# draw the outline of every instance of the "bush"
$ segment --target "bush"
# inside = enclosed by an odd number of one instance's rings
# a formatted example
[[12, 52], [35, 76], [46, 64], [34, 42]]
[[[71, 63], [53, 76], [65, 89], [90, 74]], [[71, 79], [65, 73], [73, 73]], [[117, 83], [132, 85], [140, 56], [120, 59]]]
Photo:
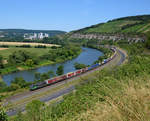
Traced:
[[25, 80], [21, 77], [18, 77], [16, 78], [10, 83], [15, 84], [21, 87], [22, 88], [26, 87], [27, 84]]
[[74, 67], [77, 69], [81, 69], [87, 67], [87, 65], [78, 63], [74, 63]]
[[5, 112], [4, 113], [4, 109], [0, 107], [0, 121], [8, 121], [8, 118]]
[[5, 48], [9, 48], [9, 45], [0, 45], [0, 47]]
[[48, 48], [44, 45], [37, 45], [39, 46], [35, 46], [35, 48]]
[[29, 120], [32, 121], [40, 121], [41, 119], [41, 115], [44, 110], [44, 103], [42, 103], [42, 102], [37, 100], [33, 100], [31, 103], [27, 104], [26, 109], [28, 117]]
[[150, 32], [148, 32], [147, 35], [147, 40], [145, 44], [148, 49], [150, 49]]
[[65, 66], [61, 65], [57, 68], [56, 74], [57, 72], [57, 75], [61, 75], [64, 74], [64, 67]]
[[12, 84], [4, 90], [8, 91], [7, 92], [11, 91], [15, 91], [21, 87], [17, 84]]
[[24, 48], [31, 48], [31, 45], [19, 45], [21, 46], [17, 46], [15, 47]]

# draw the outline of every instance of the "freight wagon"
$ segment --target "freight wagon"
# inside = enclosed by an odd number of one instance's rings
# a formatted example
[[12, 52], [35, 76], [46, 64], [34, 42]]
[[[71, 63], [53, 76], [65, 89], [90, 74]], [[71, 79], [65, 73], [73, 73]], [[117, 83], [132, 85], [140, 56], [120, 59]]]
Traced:
[[73, 77], [81, 74], [94, 69], [104, 64], [105, 64], [111, 60], [116, 56], [116, 49], [115, 48], [111, 48], [111, 49], [114, 53], [110, 58], [106, 59], [101, 63], [99, 63], [92, 65], [92, 66], [81, 69], [74, 72], [70, 72], [64, 75], [63, 75], [56, 77], [55, 77], [51, 79], [45, 80], [45, 81], [34, 84], [31, 85], [30, 88], [31, 91], [41, 88], [42, 88], [49, 85], [56, 83], [60, 81], [62, 81], [66, 79], [69, 79]]

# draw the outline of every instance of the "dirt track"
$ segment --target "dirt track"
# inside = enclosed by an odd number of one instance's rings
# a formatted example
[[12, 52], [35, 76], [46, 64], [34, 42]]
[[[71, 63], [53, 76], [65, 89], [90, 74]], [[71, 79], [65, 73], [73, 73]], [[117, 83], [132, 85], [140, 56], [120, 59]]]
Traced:
[[10, 48], [0, 48], [0, 50], [5, 50]]

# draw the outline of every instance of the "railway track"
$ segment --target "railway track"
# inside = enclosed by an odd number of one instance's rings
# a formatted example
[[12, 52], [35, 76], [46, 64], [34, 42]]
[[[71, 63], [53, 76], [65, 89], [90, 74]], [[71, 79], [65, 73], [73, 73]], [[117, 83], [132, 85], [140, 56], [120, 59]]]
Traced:
[[38, 99], [42, 101], [43, 102], [47, 102], [57, 98], [66, 94], [74, 90], [75, 89], [75, 85], [70, 85], [69, 87], [61, 89], [57, 91], [51, 93], [47, 93], [55, 89], [55, 88], [60, 87], [66, 84], [78, 79], [91, 73], [97, 70], [98, 70], [102, 69], [106, 67], [109, 68], [111, 66], [118, 66], [122, 64], [125, 61], [126, 57], [126, 53], [120, 49], [116, 48], [117, 53], [115, 57], [115, 58], [106, 64], [99, 67], [95, 69], [82, 74], [76, 77], [74, 77], [70, 79], [64, 80], [66, 81], [59, 82], [53, 85], [33, 91], [27, 91], [23, 93], [13, 96], [12, 97], [7, 99], [4, 105], [7, 105], [10, 101], [12, 105], [17, 105], [13, 109], [8, 111], [7, 114], [8, 116], [12, 116], [16, 114], [17, 114], [18, 110], [25, 111], [25, 107], [27, 103], [34, 99]]

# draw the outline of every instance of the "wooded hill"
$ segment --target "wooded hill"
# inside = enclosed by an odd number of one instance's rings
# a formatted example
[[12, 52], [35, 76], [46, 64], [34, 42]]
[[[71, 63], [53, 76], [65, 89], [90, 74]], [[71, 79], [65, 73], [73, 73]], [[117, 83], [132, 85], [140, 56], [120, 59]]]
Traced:
[[19, 29], [0, 29], [0, 35], [5, 35], [7, 37], [15, 37], [22, 36], [26, 33], [30, 34], [31, 33], [46, 33], [50, 35], [51, 36], [53, 36], [66, 33], [65, 31], [55, 30], [33, 30]]

